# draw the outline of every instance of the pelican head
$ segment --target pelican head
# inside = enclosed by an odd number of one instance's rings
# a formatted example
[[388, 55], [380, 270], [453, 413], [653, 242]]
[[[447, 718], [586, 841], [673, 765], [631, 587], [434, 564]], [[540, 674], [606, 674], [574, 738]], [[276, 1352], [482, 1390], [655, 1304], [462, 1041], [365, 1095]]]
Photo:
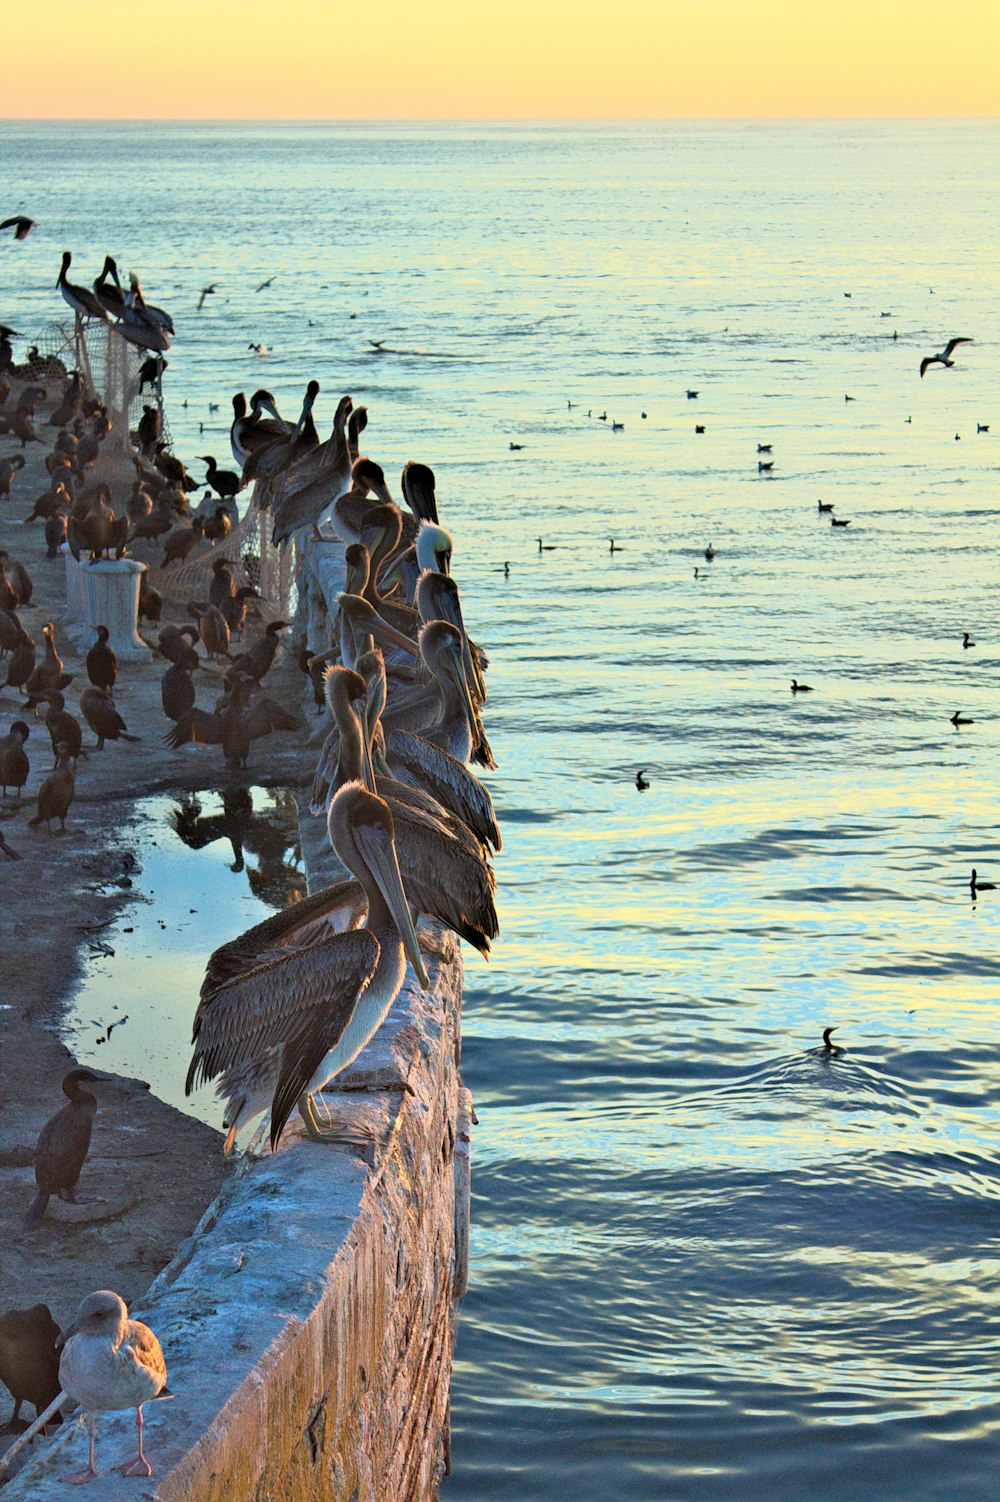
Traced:
[[341, 592], [336, 598], [341, 610], [355, 628], [374, 636], [382, 636], [393, 645], [401, 648], [413, 656], [417, 656], [417, 648], [412, 641], [394, 628], [378, 614], [368, 601], [356, 595]]
[[451, 683], [457, 691], [466, 709], [470, 724], [475, 726], [477, 719], [476, 712], [472, 702], [464, 667], [464, 646], [460, 632], [448, 622], [437, 620], [427, 623], [421, 627], [418, 639], [419, 651], [422, 661], [439, 681]]
[[369, 581], [370, 559], [367, 547], [360, 543], [352, 543], [345, 550], [345, 560], [347, 567], [347, 593], [359, 596], [363, 595]]
[[439, 526], [425, 520], [421, 523], [416, 542], [417, 563], [421, 571], [428, 569], [446, 574], [450, 573], [450, 565], [452, 554], [452, 539], [449, 533]]
[[352, 466], [352, 487], [367, 494], [373, 492], [383, 504], [393, 504], [391, 495], [386, 484], [383, 468], [368, 457], [359, 457]]
[[369, 892], [370, 901], [372, 882], [378, 888], [400, 935], [404, 949], [422, 987], [426, 989], [429, 984], [410, 915], [396, 855], [392, 817], [388, 804], [358, 782], [349, 782], [337, 792], [330, 804], [327, 823], [330, 841], [345, 865]]

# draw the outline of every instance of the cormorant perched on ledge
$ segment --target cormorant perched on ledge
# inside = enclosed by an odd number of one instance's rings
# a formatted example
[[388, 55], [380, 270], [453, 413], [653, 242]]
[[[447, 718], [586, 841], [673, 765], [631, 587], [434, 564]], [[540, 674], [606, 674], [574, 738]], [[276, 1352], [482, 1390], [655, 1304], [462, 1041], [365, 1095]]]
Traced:
[[0, 1432], [15, 1432], [27, 1426], [20, 1417], [21, 1404], [28, 1401], [34, 1405], [37, 1415], [41, 1415], [60, 1393], [59, 1360], [55, 1343], [59, 1335], [59, 1327], [55, 1322], [47, 1305], [38, 1304], [29, 1309], [12, 1309], [0, 1316], [0, 1379], [9, 1390], [15, 1402], [13, 1414]]
[[99, 1076], [84, 1068], [74, 1068], [63, 1079], [62, 1088], [69, 1101], [44, 1126], [39, 1136], [34, 1155], [35, 1177], [38, 1191], [25, 1217], [25, 1229], [31, 1229], [43, 1215], [49, 1198], [54, 1194], [71, 1203], [75, 1203], [75, 1188], [88, 1153], [97, 1105], [96, 1097], [81, 1086], [98, 1080]]

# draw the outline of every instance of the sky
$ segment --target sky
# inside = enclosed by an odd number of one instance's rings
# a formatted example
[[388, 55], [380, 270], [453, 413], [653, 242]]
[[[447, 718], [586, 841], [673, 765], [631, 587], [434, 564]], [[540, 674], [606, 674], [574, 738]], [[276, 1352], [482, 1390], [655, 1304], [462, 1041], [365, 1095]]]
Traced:
[[216, 0], [166, 0], [158, 8], [105, 0], [94, 13], [75, 0], [34, 0], [3, 7], [4, 88], [0, 103], [2, 118], [390, 119], [594, 119], [977, 116], [1000, 114], [1000, 4], [995, 0], [552, 0]]

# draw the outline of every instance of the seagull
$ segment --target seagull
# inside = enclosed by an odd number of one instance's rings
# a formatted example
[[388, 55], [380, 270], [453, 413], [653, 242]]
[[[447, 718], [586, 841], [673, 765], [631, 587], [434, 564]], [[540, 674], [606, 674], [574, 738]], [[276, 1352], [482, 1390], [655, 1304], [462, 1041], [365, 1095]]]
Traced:
[[791, 692], [794, 694], [805, 692], [810, 692], [814, 691], [812, 687], [808, 685], [799, 684], [794, 677], [791, 682]]
[[649, 788], [649, 784], [644, 775], [646, 769], [642, 769], [637, 774], [635, 780], [635, 785], [638, 791], [644, 791]]
[[63, 1349], [58, 1373], [63, 1390], [88, 1413], [89, 1453], [87, 1469], [63, 1478], [77, 1485], [95, 1478], [94, 1451], [97, 1412], [136, 1408], [138, 1454], [117, 1467], [126, 1476], [150, 1477], [153, 1471], [143, 1451], [142, 1404], [155, 1398], [173, 1396], [166, 1387], [166, 1367], [160, 1343], [147, 1325], [129, 1318], [126, 1303], [117, 1293], [102, 1289], [84, 1298], [71, 1325], [61, 1334], [56, 1344]]
[[217, 291], [217, 284], [212, 283], [202, 288], [199, 298], [196, 311], [201, 311], [206, 299]]
[[0, 222], [0, 231], [10, 228], [14, 230], [13, 239], [18, 240], [26, 239], [32, 228], [36, 227], [36, 221], [24, 216], [14, 216]]
[[964, 632], [962, 644], [963, 648], [968, 648], [977, 646], [976, 642], [972, 640], [969, 632]]
[[962, 716], [960, 711], [955, 711], [953, 715], [950, 717], [950, 721], [956, 728], [963, 725], [968, 725], [975, 722], [970, 718]]
[[972, 868], [970, 882], [970, 888], [974, 899], [978, 891], [992, 891], [996, 890], [996, 884], [987, 881], [983, 882], [978, 880], [976, 868]]
[[272, 285], [275, 279], [276, 273], [261, 283], [256, 287], [255, 292], [258, 293], [264, 290]]
[[951, 357], [955, 349], [960, 343], [973, 342], [970, 337], [957, 337], [949, 340], [943, 351], [935, 355], [924, 357], [920, 364], [920, 377], [923, 378], [928, 367], [935, 363], [939, 363], [949, 368], [954, 365], [954, 361]]

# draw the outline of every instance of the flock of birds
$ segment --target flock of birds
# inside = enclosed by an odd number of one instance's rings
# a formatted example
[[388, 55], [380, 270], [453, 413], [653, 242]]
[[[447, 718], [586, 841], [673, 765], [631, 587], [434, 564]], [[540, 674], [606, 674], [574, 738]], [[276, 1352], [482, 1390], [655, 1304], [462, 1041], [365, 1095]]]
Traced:
[[[451, 572], [452, 538], [439, 522], [434, 471], [421, 462], [404, 466], [397, 505], [381, 467], [359, 450], [368, 412], [342, 396], [328, 438], [321, 441], [312, 416], [320, 385], [309, 382], [297, 420], [286, 421], [267, 391], [233, 397], [232, 472], [204, 456], [218, 505], [211, 516], [189, 516], [190, 478], [163, 438], [157, 407], [147, 407], [132, 437], [136, 479], [123, 507], [106, 482], [94, 482], [109, 424], [79, 371], [67, 372], [55, 363], [32, 395], [32, 419], [46, 406], [57, 435], [45, 464], [51, 482], [30, 515], [45, 522], [50, 557], [64, 539], [82, 565], [163, 535], [154, 517], [170, 515], [160, 569], [173, 568], [202, 540], [228, 536], [235, 496], [248, 484], [278, 548], [320, 537], [343, 547], [344, 587], [323, 641], [299, 642], [292, 656], [307, 677], [312, 705], [329, 720], [311, 790], [311, 812], [322, 819], [345, 876], [222, 945], [208, 960], [195, 1017], [186, 1091], [212, 1081], [223, 1103], [227, 1153], [246, 1124], [267, 1112], [272, 1150], [296, 1108], [309, 1139], [368, 1147], [371, 1141], [330, 1121], [321, 1093], [367, 1047], [403, 986], [408, 960], [419, 987], [429, 986], [424, 953], [439, 953], [438, 924], [488, 955], [499, 930], [492, 859], [502, 841], [490, 793], [472, 768], [496, 766], [482, 723], [487, 658], [467, 633], [458, 586]], [[302, 719], [265, 691], [290, 623], [275, 619], [240, 653], [232, 647], [262, 602], [248, 555], [219, 556], [210, 562], [207, 599], [190, 601], [187, 621], [164, 621], [162, 596], [146, 581], [139, 612], [160, 630], [154, 648], [167, 665], [160, 686], [169, 746], [218, 745], [230, 770], [240, 771], [259, 736], [302, 730]], [[0, 1376], [15, 1397], [14, 1428], [24, 1401], [36, 1405], [35, 1427], [52, 1418], [68, 1394], [89, 1416], [88, 1467], [65, 1479], [79, 1483], [94, 1477], [94, 1414], [107, 1409], [135, 1407], [139, 1452], [120, 1468], [128, 1475], [152, 1474], [142, 1443], [142, 1404], [166, 1393], [163, 1355], [153, 1333], [129, 1316], [119, 1296], [105, 1289], [87, 1297], [62, 1335], [44, 1304], [0, 1316]], [[0, 740], [0, 794], [16, 812], [29, 779], [31, 725], [43, 713], [55, 762], [39, 786], [31, 824], [66, 827], [78, 759], [85, 756], [82, 723], [65, 705], [70, 683], [50, 620], [36, 645], [18, 615], [32, 600], [34, 581], [22, 560], [0, 551], [0, 655], [8, 660], [2, 691], [23, 694], [23, 711]], [[89, 1150], [101, 1075], [78, 1067], [62, 1083], [67, 1102], [43, 1127], [34, 1155], [37, 1192], [26, 1212], [25, 1230], [41, 1230], [52, 1198], [72, 1202]], [[134, 740], [118, 707], [119, 666], [104, 625], [87, 653], [79, 709], [99, 751], [108, 742]], [[34, 375], [15, 361], [7, 329], [0, 357], [0, 396], [17, 411]], [[97, 292], [71, 285], [67, 252], [58, 283], [80, 322], [109, 316]], [[115, 316], [123, 338], [158, 351], [131, 335], [152, 316], [134, 279]], [[198, 707], [193, 675], [215, 662], [223, 694], [212, 707]], [[22, 484], [20, 463], [0, 471], [0, 496]], [[370, 1088], [405, 1088], [405, 1081], [372, 1076]], [[107, 258], [103, 285], [119, 288], [115, 263]], [[25, 446], [32, 441], [10, 423], [5, 430]], [[21, 858], [0, 836], [4, 855]]]

